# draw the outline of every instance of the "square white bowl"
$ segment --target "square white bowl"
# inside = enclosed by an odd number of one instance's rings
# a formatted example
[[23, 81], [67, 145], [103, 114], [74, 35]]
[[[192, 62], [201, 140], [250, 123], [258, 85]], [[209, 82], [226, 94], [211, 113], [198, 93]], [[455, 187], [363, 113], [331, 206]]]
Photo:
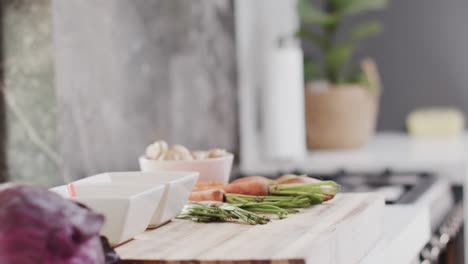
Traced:
[[152, 217], [148, 227], [154, 228], [166, 223], [178, 215], [181, 211], [183, 207], [188, 201], [189, 195], [198, 179], [199, 173], [197, 172], [169, 171], [163, 171], [159, 172], [114, 172], [99, 174], [76, 181], [75, 184], [92, 183], [124, 183], [129, 185], [134, 184], [143, 184], [158, 185], [163, 184], [166, 186], [160, 205], [155, 212]]
[[77, 201], [87, 206], [93, 210], [104, 215], [106, 220], [100, 234], [107, 237], [111, 245], [115, 246], [131, 239], [138, 234], [143, 233], [149, 224], [152, 216], [159, 206], [162, 197], [164, 193], [165, 185], [157, 185], [153, 184], [149, 185], [135, 184], [130, 185], [118, 183], [83, 183], [77, 184], [73, 183], [75, 195], [72, 198], [68, 186], [64, 185], [49, 189], [63, 196]]

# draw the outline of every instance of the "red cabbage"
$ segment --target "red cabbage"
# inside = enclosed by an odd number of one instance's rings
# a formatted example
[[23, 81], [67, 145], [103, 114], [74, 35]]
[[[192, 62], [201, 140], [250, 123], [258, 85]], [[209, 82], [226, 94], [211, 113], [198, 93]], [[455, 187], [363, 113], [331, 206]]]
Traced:
[[104, 217], [70, 200], [65, 199], [56, 194], [41, 188], [15, 184], [2, 184], [0, 188], [0, 263], [19, 264], [39, 264], [43, 263], [52, 264], [104, 264], [104, 256], [99, 236], [99, 232], [104, 222]]

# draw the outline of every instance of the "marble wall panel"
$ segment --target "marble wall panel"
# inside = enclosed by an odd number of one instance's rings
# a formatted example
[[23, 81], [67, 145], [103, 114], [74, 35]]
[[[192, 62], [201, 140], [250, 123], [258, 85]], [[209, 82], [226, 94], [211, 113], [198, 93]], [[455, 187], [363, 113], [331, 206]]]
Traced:
[[157, 139], [165, 139], [171, 143], [180, 143], [196, 149], [223, 147], [237, 152], [238, 135], [233, 6], [230, 0], [155, 0], [149, 1], [127, 0], [53, 0], [57, 104], [58, 110], [58, 139], [63, 171], [66, 178], [77, 178], [104, 171], [133, 170], [138, 168], [137, 157], [141, 155], [146, 145]]

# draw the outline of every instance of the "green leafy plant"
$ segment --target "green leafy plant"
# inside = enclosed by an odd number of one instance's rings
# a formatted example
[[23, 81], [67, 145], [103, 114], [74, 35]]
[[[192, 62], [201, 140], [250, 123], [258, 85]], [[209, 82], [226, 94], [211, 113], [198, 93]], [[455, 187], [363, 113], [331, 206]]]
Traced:
[[365, 21], [351, 29], [342, 36], [338, 36], [338, 32], [347, 17], [366, 12], [381, 10], [387, 7], [387, 0], [323, 0], [323, 8], [320, 8], [310, 0], [298, 0], [298, 10], [301, 21], [301, 25], [298, 35], [303, 41], [316, 45], [323, 55], [320, 59], [309, 56], [305, 56], [304, 61], [304, 76], [306, 81], [317, 79], [325, 79], [334, 84], [347, 83], [359, 83], [369, 86], [369, 82], [360, 68], [355, 66], [349, 65], [353, 55], [361, 41], [369, 37], [379, 33], [382, 29], [382, 24], [377, 21]]

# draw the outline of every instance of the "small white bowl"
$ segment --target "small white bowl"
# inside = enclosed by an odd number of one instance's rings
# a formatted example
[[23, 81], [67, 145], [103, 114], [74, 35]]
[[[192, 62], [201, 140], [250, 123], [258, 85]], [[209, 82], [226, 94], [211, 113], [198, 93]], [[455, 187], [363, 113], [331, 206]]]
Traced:
[[211, 158], [200, 160], [152, 160], [143, 156], [139, 158], [139, 162], [141, 171], [146, 172], [175, 171], [195, 171], [200, 173], [199, 180], [202, 181], [220, 181], [226, 183], [228, 183], [230, 177], [234, 155], [232, 153], [225, 156], [217, 158]]
[[168, 171], [162, 172], [115, 172], [99, 174], [76, 181], [75, 184], [90, 183], [123, 183], [130, 184], [145, 184], [157, 185], [164, 184], [166, 187], [163, 196], [161, 200], [161, 204], [154, 213], [148, 227], [154, 228], [166, 223], [178, 215], [181, 211], [184, 205], [188, 202], [188, 198], [198, 178], [199, 174], [198, 172]]
[[111, 245], [115, 246], [127, 241], [139, 234], [144, 232], [159, 204], [164, 193], [165, 185], [139, 185], [135, 184], [131, 185], [125, 184], [104, 183], [74, 184], [73, 183], [75, 195], [72, 198], [69, 192], [68, 186], [64, 185], [49, 189], [63, 196], [77, 201], [87, 206], [93, 210], [105, 216], [105, 222], [100, 234], [107, 237]]

